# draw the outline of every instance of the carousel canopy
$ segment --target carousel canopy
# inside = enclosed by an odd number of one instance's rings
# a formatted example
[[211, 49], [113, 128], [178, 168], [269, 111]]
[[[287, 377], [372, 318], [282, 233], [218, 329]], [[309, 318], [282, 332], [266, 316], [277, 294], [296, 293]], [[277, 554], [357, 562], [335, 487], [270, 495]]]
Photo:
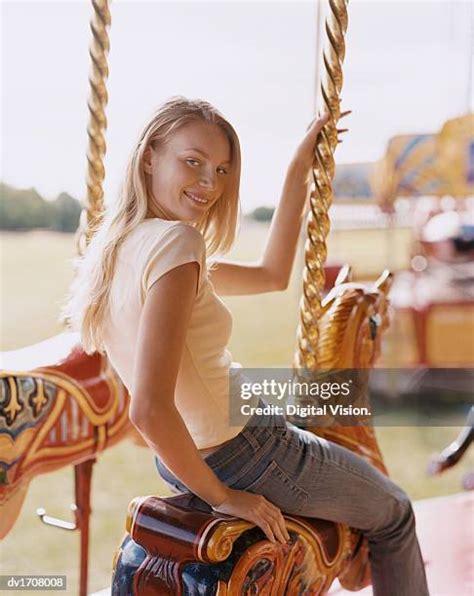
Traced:
[[428, 134], [398, 135], [390, 139], [383, 159], [375, 165], [371, 182], [376, 200], [383, 208], [390, 209], [396, 197], [437, 196], [451, 196], [457, 198], [463, 198], [474, 195], [474, 113], [469, 113], [464, 116], [449, 120], [444, 124], [438, 133]]

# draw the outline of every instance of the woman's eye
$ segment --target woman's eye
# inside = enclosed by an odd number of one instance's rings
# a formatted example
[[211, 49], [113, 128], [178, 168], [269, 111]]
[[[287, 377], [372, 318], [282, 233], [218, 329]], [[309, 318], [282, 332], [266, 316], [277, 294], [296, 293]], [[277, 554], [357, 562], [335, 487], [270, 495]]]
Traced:
[[218, 170], [217, 170], [219, 174], [227, 175], [226, 174], [228, 173], [226, 169], [222, 168], [218, 168]]
[[199, 165], [200, 162], [198, 160], [190, 158], [189, 158], [185, 161], [188, 163], [193, 166], [195, 166]]

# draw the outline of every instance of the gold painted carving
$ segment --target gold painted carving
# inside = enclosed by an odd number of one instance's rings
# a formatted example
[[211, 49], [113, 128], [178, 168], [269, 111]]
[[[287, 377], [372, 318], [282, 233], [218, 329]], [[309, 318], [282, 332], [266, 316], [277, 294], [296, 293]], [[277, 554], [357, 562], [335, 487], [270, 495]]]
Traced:
[[95, 229], [100, 222], [104, 210], [103, 199], [103, 182], [105, 175], [105, 170], [103, 162], [106, 150], [105, 133], [107, 122], [105, 111], [108, 100], [106, 82], [109, 74], [107, 60], [109, 49], [109, 42], [108, 31], [111, 22], [111, 18], [107, 0], [92, 0], [93, 14], [91, 21], [92, 40], [89, 51], [91, 60], [91, 65], [89, 77], [90, 93], [88, 104], [89, 112], [87, 166], [87, 194], [84, 208], [81, 214], [81, 219], [76, 236], [77, 250], [80, 255], [84, 254], [86, 248], [93, 235]]
[[8, 405], [4, 409], [5, 414], [7, 419], [7, 424], [13, 424], [17, 416], [22, 410], [23, 406], [19, 401], [18, 394], [18, 390], [17, 386], [13, 377], [8, 377], [8, 383], [10, 395], [10, 399]]
[[44, 388], [44, 384], [42, 379], [38, 379], [36, 387], [38, 388], [35, 394], [32, 398], [33, 412], [34, 416], [38, 416], [43, 408], [47, 403], [47, 398], [45, 394]]
[[215, 563], [223, 561], [227, 559], [231, 552], [235, 541], [242, 533], [252, 527], [252, 523], [241, 520], [230, 521], [218, 524], [216, 528], [205, 547], [206, 556], [208, 560]]
[[[235, 565], [227, 585], [220, 584], [218, 591], [219, 596], [248, 593], [249, 588], [262, 595], [270, 595], [300, 593], [325, 593], [344, 566], [351, 550], [351, 535], [349, 529], [337, 523], [338, 547], [333, 559], [329, 558], [325, 549], [322, 538], [317, 531], [302, 519], [285, 516], [286, 527], [295, 539], [288, 545], [273, 544], [266, 540], [259, 541], [249, 547]], [[219, 533], [216, 537], [217, 541], [224, 541], [222, 548], [218, 546], [220, 561], [225, 560], [230, 555], [232, 545], [239, 536], [252, 525], [245, 522], [235, 522], [231, 521], [218, 528]], [[256, 577], [251, 577], [257, 565], [261, 566], [263, 561], [266, 566], [263, 573], [258, 573]]]
[[297, 350], [294, 360], [294, 367], [301, 368], [316, 369], [318, 362], [319, 319], [322, 313], [322, 294], [325, 278], [324, 269], [327, 253], [326, 240], [330, 227], [328, 213], [333, 197], [332, 184], [335, 168], [335, 164], [333, 155], [338, 142], [337, 135], [337, 123], [341, 115], [340, 104], [340, 96], [343, 80], [342, 66], [345, 54], [345, 34], [348, 22], [347, 0], [329, 0], [329, 12], [326, 22], [327, 39], [323, 54], [323, 70], [321, 84], [321, 94], [324, 110], [330, 114], [330, 119], [323, 129], [318, 139], [313, 166], [313, 182], [310, 195], [310, 208], [307, 221], [307, 239], [305, 245], [305, 268], [303, 276], [303, 293], [300, 305], [300, 321], [297, 333]]

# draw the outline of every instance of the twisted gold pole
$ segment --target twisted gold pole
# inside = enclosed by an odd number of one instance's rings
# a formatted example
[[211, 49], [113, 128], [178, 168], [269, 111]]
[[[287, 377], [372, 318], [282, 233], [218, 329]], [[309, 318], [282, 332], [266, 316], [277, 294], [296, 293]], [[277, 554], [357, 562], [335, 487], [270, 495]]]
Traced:
[[78, 254], [83, 255], [97, 225], [100, 221], [104, 210], [103, 199], [103, 181], [105, 176], [104, 159], [106, 150], [105, 133], [107, 122], [105, 111], [108, 100], [106, 84], [109, 73], [107, 59], [109, 48], [108, 28], [110, 27], [111, 18], [108, 4], [108, 0], [92, 0], [93, 14], [91, 20], [92, 39], [89, 51], [91, 62], [89, 78], [90, 94], [88, 102], [89, 116], [88, 133], [87, 172], [86, 178], [87, 184], [87, 193], [76, 237]]
[[294, 359], [295, 368], [312, 370], [316, 369], [318, 362], [319, 321], [322, 311], [322, 293], [325, 281], [324, 266], [327, 254], [326, 240], [330, 227], [328, 212], [333, 200], [332, 182], [335, 170], [335, 164], [333, 155], [338, 142], [337, 133], [337, 123], [341, 115], [340, 104], [340, 94], [343, 82], [342, 66], [345, 54], [345, 42], [344, 38], [348, 23], [347, 6], [348, 0], [329, 0], [330, 10], [325, 23], [327, 37], [323, 53], [323, 63], [320, 92], [323, 104], [322, 109], [330, 114], [330, 119], [318, 138], [313, 166], [313, 181], [310, 197], [310, 208], [307, 221], [307, 239], [305, 245], [305, 269], [303, 275], [303, 293], [300, 303], [300, 321], [297, 332], [297, 349]]

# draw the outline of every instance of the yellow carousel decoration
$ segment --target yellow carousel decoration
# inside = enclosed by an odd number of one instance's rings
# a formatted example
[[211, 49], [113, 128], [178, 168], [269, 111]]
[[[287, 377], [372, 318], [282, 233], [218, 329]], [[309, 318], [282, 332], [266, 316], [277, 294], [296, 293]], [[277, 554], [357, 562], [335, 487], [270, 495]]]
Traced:
[[[285, 517], [292, 540], [290, 545], [270, 544], [259, 529], [244, 521], [220, 516], [190, 493], [167, 498], [152, 496], [135, 498], [129, 506], [126, 536], [115, 554], [112, 594], [175, 595], [191, 593], [237, 594], [325, 594], [337, 576], [343, 586], [353, 591], [371, 583], [367, 544], [358, 532], [340, 524], [295, 516]], [[92, 463], [100, 452], [134, 432], [128, 418], [129, 396], [105, 356], [84, 354], [77, 334], [66, 332], [36, 345], [2, 354], [0, 409], [0, 537], [5, 536], [15, 524], [31, 478], [65, 466], [74, 465], [76, 494], [75, 523], [54, 519], [40, 511], [42, 522], [81, 532], [81, 563], [80, 596], [86, 596]], [[306, 228], [305, 262], [297, 350], [293, 365], [298, 370], [371, 368], [379, 353], [381, 336], [388, 324], [387, 298], [392, 276], [386, 271], [373, 286], [351, 283], [348, 267], [341, 273], [334, 288], [323, 299], [324, 269], [335, 163], [333, 155], [336, 147], [345, 50], [345, 36], [348, 23], [347, 0], [329, 0], [320, 92], [324, 108], [331, 116], [318, 140], [314, 163], [310, 208]], [[109, 13], [107, 0], [93, 0], [91, 59], [87, 198], [77, 236], [78, 252], [83, 253], [104, 211], [102, 184], [104, 177], [106, 91]], [[366, 426], [343, 427], [329, 420], [327, 426], [309, 429], [357, 452], [386, 473], [373, 428]], [[367, 401], [366, 380], [361, 385], [361, 399]]]
[[390, 139], [383, 157], [376, 165], [372, 178], [372, 187], [378, 203], [386, 212], [392, 210], [395, 200], [400, 197], [408, 197], [413, 198], [422, 196], [449, 197], [461, 200], [474, 196], [474, 113], [467, 113], [462, 116], [446, 121], [438, 133], [397, 135]]

